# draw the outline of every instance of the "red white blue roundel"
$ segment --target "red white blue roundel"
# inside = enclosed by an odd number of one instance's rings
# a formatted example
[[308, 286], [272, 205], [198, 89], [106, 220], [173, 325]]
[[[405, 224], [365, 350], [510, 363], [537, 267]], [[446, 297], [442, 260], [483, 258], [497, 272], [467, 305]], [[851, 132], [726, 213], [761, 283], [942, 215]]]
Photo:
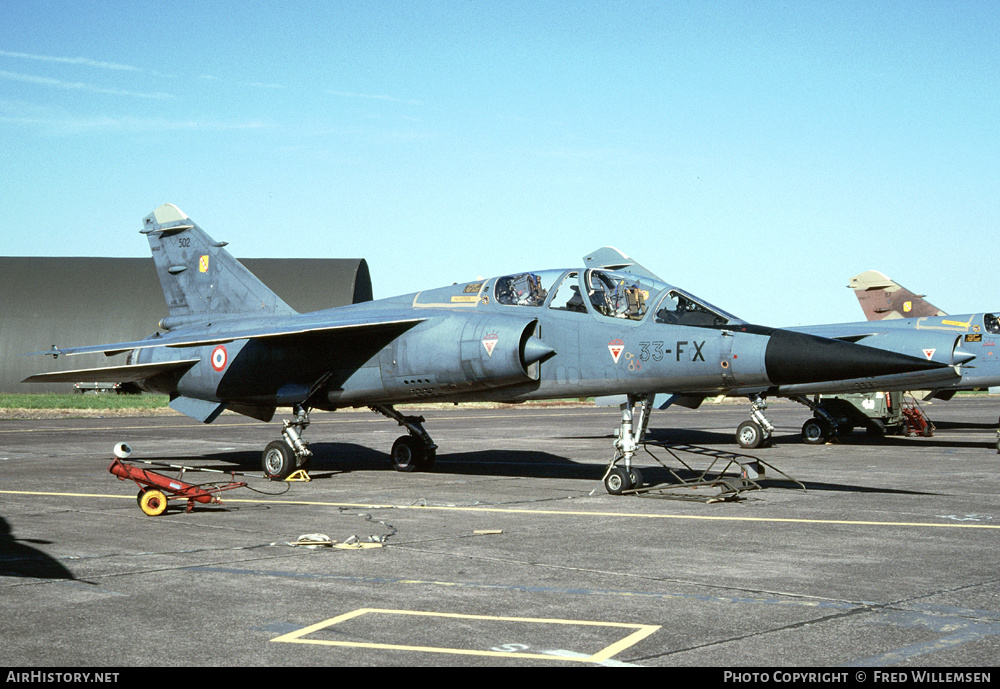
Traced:
[[226, 366], [228, 357], [226, 349], [223, 345], [219, 345], [212, 351], [211, 363], [214, 370], [221, 372]]

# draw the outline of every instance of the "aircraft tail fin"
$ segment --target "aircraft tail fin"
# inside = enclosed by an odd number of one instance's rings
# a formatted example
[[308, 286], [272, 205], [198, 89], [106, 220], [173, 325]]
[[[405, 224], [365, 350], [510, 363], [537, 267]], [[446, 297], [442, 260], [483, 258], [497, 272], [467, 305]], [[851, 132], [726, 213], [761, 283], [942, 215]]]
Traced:
[[292, 314], [297, 313], [222, 247], [227, 243], [215, 241], [174, 204], [164, 204], [144, 218], [142, 233], [146, 234], [170, 314], [163, 325], [168, 328], [190, 322], [203, 320], [206, 315], [220, 316], [246, 314]]
[[867, 271], [852, 278], [848, 287], [854, 290], [867, 319], [871, 321], [890, 319], [937, 316], [948, 315], [925, 300], [923, 295], [917, 295], [903, 287], [878, 271]]
[[607, 246], [599, 249], [584, 257], [584, 265], [588, 268], [604, 268], [650, 278], [663, 281], [659, 277], [633, 259], [614, 247]]

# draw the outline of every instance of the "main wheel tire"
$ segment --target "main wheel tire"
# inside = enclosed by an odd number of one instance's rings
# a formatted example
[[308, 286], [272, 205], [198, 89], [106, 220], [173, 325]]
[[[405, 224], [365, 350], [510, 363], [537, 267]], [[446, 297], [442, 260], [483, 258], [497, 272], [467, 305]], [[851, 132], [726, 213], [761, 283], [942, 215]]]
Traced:
[[290, 446], [284, 440], [277, 440], [268, 444], [263, 453], [261, 459], [262, 468], [266, 477], [272, 480], [285, 480], [296, 468], [296, 458]]
[[632, 488], [632, 480], [629, 474], [625, 469], [616, 467], [609, 472], [604, 480], [605, 487], [609, 494], [616, 495], [620, 495], [626, 490]]
[[425, 447], [423, 456], [418, 465], [418, 471], [432, 471], [436, 457], [436, 450]]
[[810, 444], [823, 444], [830, 438], [830, 429], [827, 423], [815, 417], [806, 421], [802, 428], [802, 436], [805, 443]]
[[415, 471], [421, 468], [427, 454], [424, 444], [418, 438], [408, 435], [399, 437], [394, 443], [390, 455], [390, 459], [394, 470], [407, 473]]
[[638, 468], [632, 467], [629, 472], [629, 476], [631, 484], [630, 488], [640, 488], [643, 484], [643, 478], [641, 473]]
[[151, 516], [159, 516], [166, 510], [168, 501], [167, 496], [161, 491], [157, 489], [148, 489], [141, 492], [139, 498], [139, 505], [144, 514]]
[[753, 449], [761, 446], [764, 441], [764, 435], [763, 430], [757, 422], [750, 420], [742, 422], [737, 430], [736, 437], [738, 443], [742, 448], [749, 449]]

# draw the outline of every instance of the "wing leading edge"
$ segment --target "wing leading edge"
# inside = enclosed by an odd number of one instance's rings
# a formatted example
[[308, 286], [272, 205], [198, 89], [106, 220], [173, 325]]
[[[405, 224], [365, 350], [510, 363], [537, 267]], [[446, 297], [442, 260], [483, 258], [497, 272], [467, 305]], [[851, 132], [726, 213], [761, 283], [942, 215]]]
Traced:
[[[385, 320], [374, 320], [369, 318], [344, 321], [327, 325], [306, 325], [296, 324], [291, 326], [238, 328], [230, 330], [208, 329], [192, 332], [189, 328], [180, 334], [155, 335], [142, 340], [96, 345], [54, 349], [27, 353], [31, 355], [73, 355], [91, 353], [104, 353], [110, 357], [130, 350], [158, 347], [193, 347], [220, 344], [242, 339], [266, 339], [271, 340], [315, 336], [321, 337], [325, 334], [340, 334], [356, 331], [402, 333], [426, 319], [420, 318], [409, 318]], [[48, 378], [47, 382], [58, 382]]]
[[36, 374], [24, 379], [23, 383], [56, 383], [67, 382], [74, 383], [84, 381], [89, 382], [128, 383], [143, 380], [166, 373], [185, 370], [193, 366], [201, 360], [196, 358], [177, 361], [148, 364], [128, 365], [82, 369]]

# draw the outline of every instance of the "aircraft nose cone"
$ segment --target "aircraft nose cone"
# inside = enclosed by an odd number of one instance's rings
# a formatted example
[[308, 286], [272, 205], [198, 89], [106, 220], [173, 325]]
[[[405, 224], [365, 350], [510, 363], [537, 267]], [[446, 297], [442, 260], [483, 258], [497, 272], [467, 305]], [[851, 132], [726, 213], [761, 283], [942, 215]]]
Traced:
[[891, 375], [944, 368], [946, 364], [867, 346], [785, 330], [773, 330], [765, 350], [765, 365], [767, 377], [776, 385], [799, 384]]

